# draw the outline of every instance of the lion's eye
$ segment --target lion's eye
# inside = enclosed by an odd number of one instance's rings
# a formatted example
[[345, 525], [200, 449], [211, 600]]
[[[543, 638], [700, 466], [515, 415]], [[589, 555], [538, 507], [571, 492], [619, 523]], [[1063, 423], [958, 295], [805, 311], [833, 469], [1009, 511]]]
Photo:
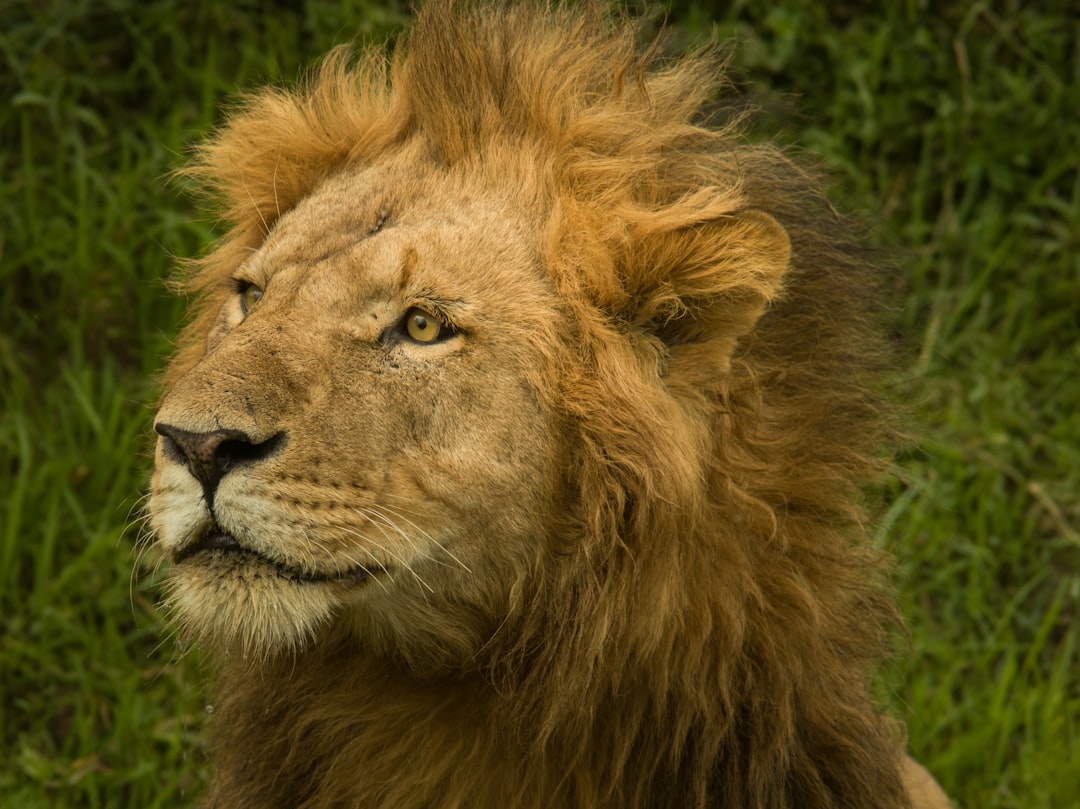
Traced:
[[431, 343], [444, 336], [448, 328], [439, 318], [419, 308], [411, 308], [406, 316], [405, 325], [407, 334], [414, 341], [420, 343]]
[[405, 331], [409, 337], [419, 342], [433, 342], [442, 336], [446, 325], [434, 315], [421, 309], [412, 308], [405, 316]]
[[239, 292], [241, 307], [245, 315], [249, 313], [259, 301], [263, 294], [262, 288], [250, 283], [245, 282], [240, 288]]

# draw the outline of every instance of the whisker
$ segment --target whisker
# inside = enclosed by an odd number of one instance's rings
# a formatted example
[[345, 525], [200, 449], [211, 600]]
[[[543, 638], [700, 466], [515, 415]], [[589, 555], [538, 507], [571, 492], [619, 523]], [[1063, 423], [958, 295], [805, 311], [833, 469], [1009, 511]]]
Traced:
[[[401, 510], [382, 503], [381, 507], [389, 512], [396, 517], [407, 523], [456, 563], [466, 572], [471, 574], [473, 571], [444, 544], [438, 540], [431, 534], [418, 525], [402, 512]], [[374, 508], [374, 506], [370, 506], [367, 508]]]
[[263, 227], [264, 232], [264, 236], [269, 235], [270, 231], [270, 228], [249, 190], [241, 172], [241, 180], [245, 193], [259, 217]]
[[381, 578], [375, 575], [373, 571], [350, 554], [343, 552], [341, 555], [354, 567], [361, 569], [368, 577], [376, 582], [385, 592], [389, 592]]
[[[388, 592], [384, 582], [368, 567], [350, 554], [343, 552], [338, 553], [353, 567], [361, 569], [366, 575], [377, 583], [384, 591]], [[330, 548], [322, 541], [309, 535], [307, 529], [303, 526], [296, 526], [306, 544], [314, 546], [323, 552], [326, 557], [330, 557], [334, 555]], [[317, 569], [316, 559], [309, 549], [305, 549], [313, 569]]]
[[376, 516], [381, 523], [387, 526], [408, 543], [412, 550], [419, 555], [421, 549], [416, 540], [395, 523], [393, 519], [377, 509], [373, 506], [365, 506], [363, 512], [370, 522]]
[[[386, 546], [380, 546], [379, 550], [386, 553], [390, 556], [423, 587], [432, 593], [436, 591], [414, 570], [409, 562]], [[361, 511], [360, 513], [367, 518], [368, 522], [382, 533], [385, 538], [389, 539], [390, 537], [381, 525], [368, 514]], [[361, 532], [342, 526], [341, 529], [347, 533], [362, 538], [366, 538]], [[404, 535], [393, 523], [389, 523], [388, 525]]]
[[280, 202], [278, 197], [277, 180], [278, 172], [280, 165], [280, 155], [278, 160], [275, 164], [272, 180], [272, 186], [274, 194], [274, 198], [277, 217], [279, 220], [281, 216]]

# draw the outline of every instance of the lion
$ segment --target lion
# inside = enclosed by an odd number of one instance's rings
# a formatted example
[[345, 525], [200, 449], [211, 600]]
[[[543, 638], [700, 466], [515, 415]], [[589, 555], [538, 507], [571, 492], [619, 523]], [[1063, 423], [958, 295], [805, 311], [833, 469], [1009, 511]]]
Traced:
[[304, 84], [249, 95], [185, 170], [222, 203], [228, 234], [189, 274], [196, 305], [163, 378], [149, 508], [155, 546], [170, 564], [166, 600], [182, 632], [218, 663], [208, 807], [947, 807], [930, 774], [905, 755], [902, 728], [878, 706], [867, 683], [899, 634], [886, 559], [870, 545], [859, 492], [885, 469], [890, 416], [874, 385], [883, 363], [870, 309], [878, 269], [821, 192], [819, 180], [777, 147], [747, 141], [741, 115], [715, 103], [727, 80], [721, 45], [670, 58], [637, 20], [590, 5], [429, 1], [391, 52], [334, 50]]

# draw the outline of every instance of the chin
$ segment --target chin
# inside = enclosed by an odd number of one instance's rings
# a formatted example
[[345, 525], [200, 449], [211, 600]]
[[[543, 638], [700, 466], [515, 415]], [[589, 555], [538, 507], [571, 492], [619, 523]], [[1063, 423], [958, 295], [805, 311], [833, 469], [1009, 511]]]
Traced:
[[183, 635], [218, 652], [246, 657], [266, 658], [281, 653], [300, 651], [314, 640], [319, 630], [330, 622], [351, 589], [362, 584], [346, 580], [297, 577], [270, 562], [245, 554], [210, 552], [175, 565], [167, 582], [168, 592], [166, 604], [174, 614]]

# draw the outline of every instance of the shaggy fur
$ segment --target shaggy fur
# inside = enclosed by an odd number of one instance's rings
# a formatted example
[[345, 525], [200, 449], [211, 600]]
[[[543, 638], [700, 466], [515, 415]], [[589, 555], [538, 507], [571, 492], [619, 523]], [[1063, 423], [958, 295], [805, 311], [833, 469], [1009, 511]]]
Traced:
[[[160, 548], [176, 562], [169, 596], [183, 627], [221, 661], [213, 724], [216, 773], [206, 807], [899, 807], [940, 797], [915, 785], [899, 727], [875, 707], [866, 683], [899, 623], [858, 506], [859, 487], [882, 472], [883, 409], [870, 384], [880, 359], [867, 316], [877, 272], [809, 175], [778, 150], [745, 142], [735, 122], [707, 121], [703, 112], [723, 87], [723, 60], [712, 50], [670, 61], [640, 42], [636, 25], [593, 9], [430, 0], [391, 57], [335, 51], [299, 90], [264, 90], [245, 101], [187, 171], [221, 199], [232, 230], [189, 279], [200, 300], [166, 376], [150, 512]], [[244, 450], [223, 463], [216, 495], [196, 482], [174, 436], [225, 430]], [[424, 347], [381, 329], [417, 306], [453, 328], [449, 339]], [[232, 535], [240, 550], [198, 546], [209, 531]], [[264, 293], [245, 313], [237, 298], [252, 286]]]

